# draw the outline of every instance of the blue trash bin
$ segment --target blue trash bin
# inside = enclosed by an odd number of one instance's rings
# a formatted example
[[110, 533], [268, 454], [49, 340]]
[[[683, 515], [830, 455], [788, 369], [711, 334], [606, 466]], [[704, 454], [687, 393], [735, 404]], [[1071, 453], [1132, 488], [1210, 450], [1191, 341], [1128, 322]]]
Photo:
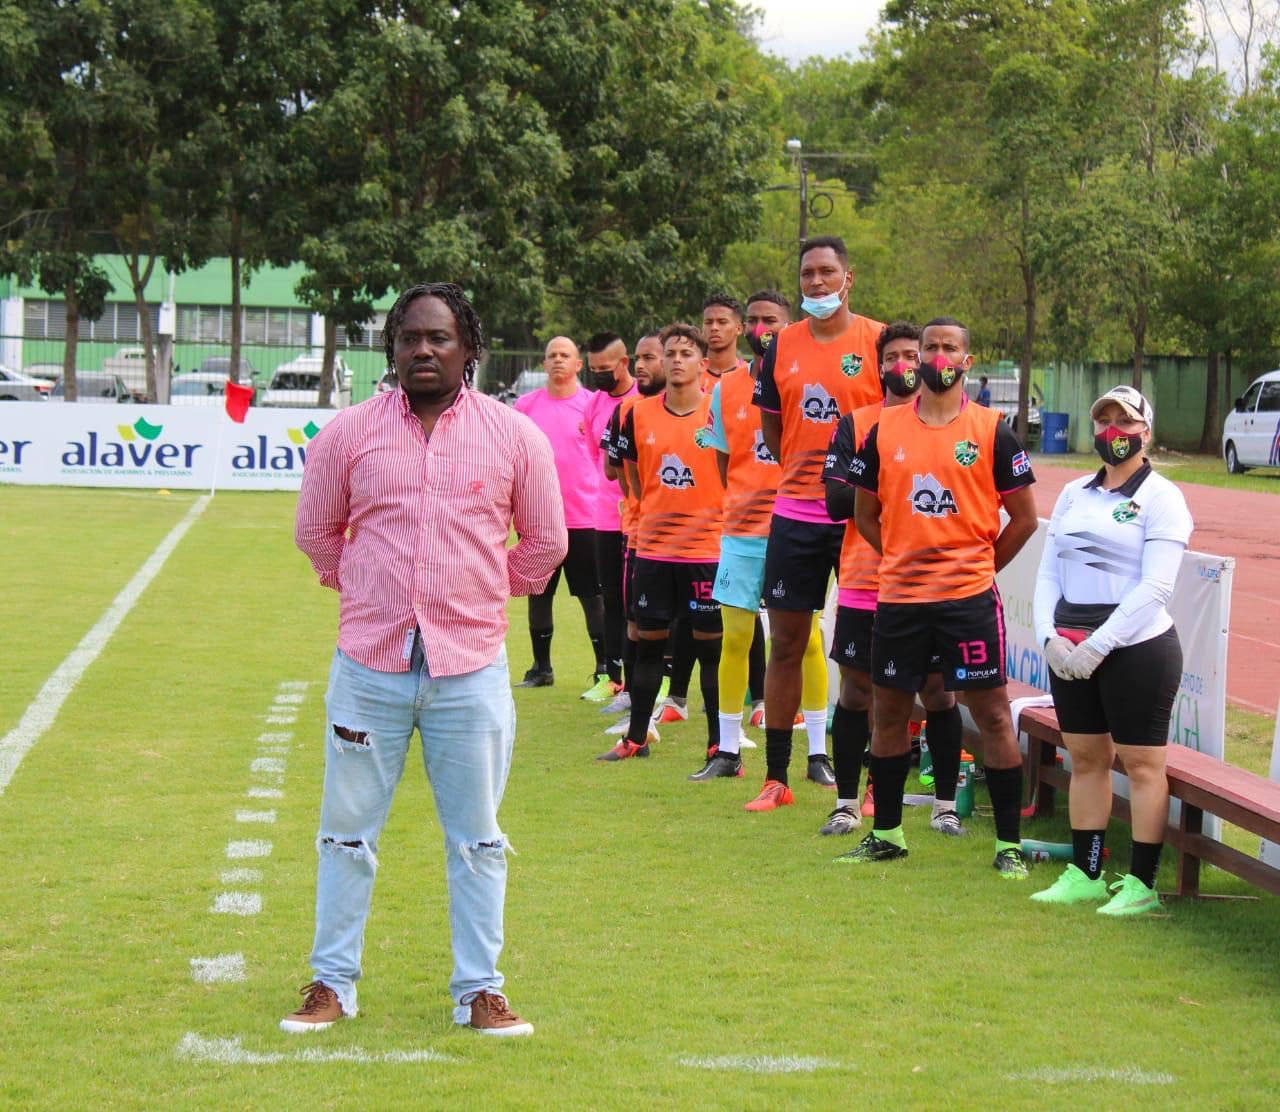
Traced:
[[1068, 426], [1068, 413], [1042, 411], [1041, 415], [1042, 423], [1041, 451], [1046, 454], [1065, 454], [1069, 452]]

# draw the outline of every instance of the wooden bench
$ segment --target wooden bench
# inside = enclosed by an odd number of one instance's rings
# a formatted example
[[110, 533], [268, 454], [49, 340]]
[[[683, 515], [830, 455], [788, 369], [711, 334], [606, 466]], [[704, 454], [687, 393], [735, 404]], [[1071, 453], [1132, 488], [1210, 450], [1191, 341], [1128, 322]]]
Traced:
[[[1200, 862], [1212, 864], [1272, 893], [1280, 894], [1280, 869], [1204, 835], [1203, 818], [1206, 812], [1269, 840], [1280, 841], [1280, 784], [1181, 745], [1168, 745], [1167, 772], [1170, 795], [1182, 802], [1179, 825], [1169, 827], [1165, 840], [1178, 854], [1176, 895], [1199, 897]], [[1056, 758], [1063, 741], [1053, 707], [1025, 709], [1015, 726], [1028, 736], [1028, 750], [1023, 762], [1028, 803], [1033, 801], [1037, 815], [1053, 814], [1057, 789], [1068, 790], [1070, 776]], [[1112, 812], [1126, 822], [1130, 822], [1129, 801], [1115, 795]], [[1009, 683], [1010, 699], [1035, 694], [1034, 689], [1019, 683]]]

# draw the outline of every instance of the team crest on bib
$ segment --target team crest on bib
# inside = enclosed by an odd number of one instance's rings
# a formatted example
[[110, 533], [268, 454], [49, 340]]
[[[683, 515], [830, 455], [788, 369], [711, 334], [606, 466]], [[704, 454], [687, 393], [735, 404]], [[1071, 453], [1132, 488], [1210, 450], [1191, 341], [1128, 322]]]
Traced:
[[691, 488], [696, 485], [690, 468], [684, 464], [676, 453], [663, 454], [658, 472], [658, 476], [663, 486], [679, 490]]
[[970, 467], [979, 458], [979, 446], [971, 440], [966, 439], [956, 442], [954, 450], [955, 459], [963, 467]]
[[840, 417], [840, 411], [837, 403], [819, 382], [819, 384], [805, 385], [800, 405], [804, 419], [822, 423], [828, 423], [838, 421]]
[[707, 436], [707, 429], [704, 427], [695, 431], [694, 436], [694, 441], [697, 447], [702, 448], [706, 448]]
[[1140, 507], [1136, 502], [1129, 500], [1118, 505], [1113, 509], [1112, 514], [1113, 519], [1118, 523], [1122, 524], [1127, 523], [1135, 519], [1138, 515], [1140, 511]]
[[936, 518], [958, 514], [958, 508], [951, 490], [941, 485], [932, 474], [928, 472], [925, 476], [914, 475], [912, 489], [908, 499], [912, 508], [912, 513]]
[[859, 375], [863, 366], [863, 359], [861, 355], [850, 353], [841, 356], [841, 369], [843, 374], [847, 377], [853, 378]]

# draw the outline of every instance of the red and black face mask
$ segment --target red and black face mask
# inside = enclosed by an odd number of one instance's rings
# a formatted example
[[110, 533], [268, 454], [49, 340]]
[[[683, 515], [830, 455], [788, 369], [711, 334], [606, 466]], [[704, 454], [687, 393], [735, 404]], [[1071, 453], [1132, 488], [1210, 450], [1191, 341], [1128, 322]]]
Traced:
[[746, 333], [746, 340], [753, 353], [758, 357], [762, 357], [774, 338], [774, 333], [768, 325], [758, 324]]
[[1103, 462], [1112, 465], [1119, 465], [1140, 454], [1143, 448], [1141, 435], [1125, 433], [1115, 426], [1110, 426], [1094, 437], [1094, 447]]
[[882, 376], [885, 389], [897, 397], [909, 397], [915, 393], [920, 383], [920, 377], [915, 364], [900, 360], [884, 369]]

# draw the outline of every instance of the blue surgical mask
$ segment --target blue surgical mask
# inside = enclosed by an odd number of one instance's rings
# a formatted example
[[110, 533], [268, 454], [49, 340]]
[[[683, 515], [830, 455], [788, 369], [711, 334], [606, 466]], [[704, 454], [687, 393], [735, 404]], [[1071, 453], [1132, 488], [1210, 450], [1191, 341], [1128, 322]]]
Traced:
[[841, 293], [838, 291], [819, 298], [810, 298], [806, 296], [802, 298], [802, 308], [804, 312], [818, 319], [826, 319], [835, 313], [841, 306]]

